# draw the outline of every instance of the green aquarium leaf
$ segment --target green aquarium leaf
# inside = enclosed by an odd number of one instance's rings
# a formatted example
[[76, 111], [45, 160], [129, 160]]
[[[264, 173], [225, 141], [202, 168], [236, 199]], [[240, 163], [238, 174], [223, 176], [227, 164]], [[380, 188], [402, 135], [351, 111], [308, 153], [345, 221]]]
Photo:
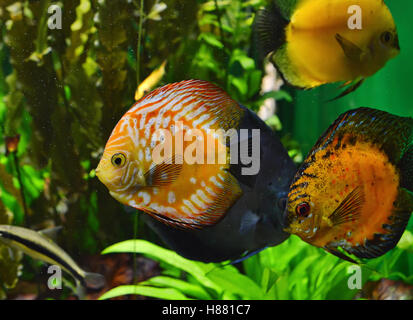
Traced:
[[265, 121], [267, 125], [271, 127], [274, 130], [278, 131], [282, 130], [282, 124], [278, 116], [277, 115], [273, 115], [273, 116], [269, 118], [269, 119]]
[[159, 299], [172, 300], [188, 300], [188, 298], [177, 290], [169, 288], [158, 288], [150, 287], [139, 285], [123, 285], [110, 290], [104, 293], [103, 295], [99, 297], [99, 300], [104, 300], [126, 295], [141, 295], [145, 296]]
[[93, 27], [93, 12], [91, 9], [91, 4], [89, 0], [80, 0], [79, 4], [76, 8], [76, 18], [74, 22], [70, 25], [71, 34], [69, 42], [70, 44], [66, 50], [66, 60], [70, 62], [71, 65], [75, 64], [81, 55], [84, 54], [84, 50], [89, 38], [95, 31]]
[[245, 272], [245, 274], [253, 280], [258, 284], [261, 282], [262, 274], [265, 267], [261, 266], [260, 255], [255, 255], [243, 261], [243, 265]]
[[113, 245], [105, 249], [102, 253], [103, 254], [125, 252], [134, 252], [147, 255], [159, 261], [163, 261], [192, 275], [201, 283], [205, 286], [218, 291], [222, 291], [222, 288], [209, 279], [207, 273], [215, 267], [213, 266], [189, 260], [182, 257], [176, 253], [170, 250], [168, 250], [144, 240], [128, 240]]
[[241, 95], [241, 97], [240, 98], [247, 95], [248, 89], [248, 85], [246, 81], [244, 79], [236, 77], [230, 75], [229, 78], [228, 78], [232, 86], [233, 85], [238, 91], [239, 95]]
[[241, 65], [244, 70], [254, 70], [255, 68], [255, 61], [251, 58], [246, 55], [246, 53], [241, 50], [237, 49], [235, 49], [232, 54], [230, 64], [237, 62]]
[[[47, 24], [49, 15], [48, 16], [47, 8], [50, 6], [51, 0], [41, 0], [40, 5], [41, 9], [40, 10], [42, 13], [39, 19], [38, 23], [37, 36], [35, 39], [35, 50], [28, 58], [28, 60], [35, 62], [40, 66], [43, 64], [43, 60], [44, 56], [48, 55], [52, 50], [52, 48], [48, 46], [47, 39], [49, 29]], [[30, 12], [30, 18], [34, 18], [31, 11]]]
[[226, 268], [216, 268], [209, 272], [207, 277], [216, 283], [225, 290], [230, 293], [238, 295], [243, 299], [263, 299], [264, 295], [264, 291], [252, 280], [246, 276], [242, 274], [237, 270], [230, 270]]
[[224, 48], [224, 46], [220, 40], [214, 35], [210, 33], [203, 33], [199, 36], [199, 40], [205, 41], [205, 42], [214, 47], [216, 47], [220, 49]]
[[[95, 16], [95, 26], [97, 29], [96, 52], [96, 61], [100, 68], [101, 74], [101, 84], [99, 90], [105, 111], [102, 115], [102, 119], [100, 131], [103, 132], [103, 136], [108, 137], [113, 128], [114, 124], [114, 119], [120, 119], [125, 110], [123, 109], [125, 105], [131, 105], [133, 101], [133, 96], [132, 91], [128, 96], [127, 91], [129, 87], [128, 82], [127, 57], [129, 44], [127, 30], [131, 28], [130, 12], [134, 10], [132, 2], [116, 0], [110, 1], [99, 1], [97, 7], [97, 12]], [[136, 86], [136, 82], [132, 85]]]
[[207, 300], [212, 298], [205, 289], [200, 285], [193, 284], [182, 280], [164, 276], [157, 276], [145, 281], [139, 284], [143, 285], [158, 286], [163, 287], [167, 287], [175, 289], [187, 296], [198, 299]]
[[276, 100], [285, 100], [288, 102], [292, 102], [293, 99], [289, 93], [283, 90], [279, 90], [277, 91], [273, 91], [267, 92], [263, 94], [260, 100], [265, 100], [271, 98], [275, 99]]
[[154, 20], [155, 21], [159, 21], [162, 19], [160, 14], [167, 9], [167, 4], [163, 2], [156, 2], [151, 9], [149, 13], [146, 17], [146, 19]]
[[397, 247], [403, 250], [405, 250], [409, 252], [413, 252], [413, 233], [407, 230], [406, 230], [397, 245]]

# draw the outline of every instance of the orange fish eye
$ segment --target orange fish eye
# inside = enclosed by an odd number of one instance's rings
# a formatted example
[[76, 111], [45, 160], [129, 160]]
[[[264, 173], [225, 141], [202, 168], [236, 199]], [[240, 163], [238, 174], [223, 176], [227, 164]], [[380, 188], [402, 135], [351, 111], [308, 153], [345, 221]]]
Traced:
[[311, 209], [310, 205], [306, 202], [304, 202], [300, 204], [296, 207], [296, 212], [298, 216], [303, 217], [307, 217], [309, 214]]
[[124, 154], [120, 153], [117, 153], [112, 156], [111, 161], [114, 166], [120, 168], [124, 166], [126, 162], [126, 156]]

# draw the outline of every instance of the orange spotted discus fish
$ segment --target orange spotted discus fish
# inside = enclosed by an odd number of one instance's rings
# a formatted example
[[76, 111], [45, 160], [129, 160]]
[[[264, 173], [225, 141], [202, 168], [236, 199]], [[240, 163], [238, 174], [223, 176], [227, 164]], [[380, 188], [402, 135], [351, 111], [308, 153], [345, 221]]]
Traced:
[[366, 108], [362, 108], [343, 113], [319, 140], [297, 173], [290, 187], [285, 218], [286, 231], [299, 236], [303, 240], [351, 262], [355, 262], [348, 254], [361, 258], [376, 258], [395, 247], [403, 233], [413, 210], [413, 119], [396, 116], [382, 111]]
[[169, 225], [186, 229], [198, 229], [216, 224], [240, 196], [242, 192], [237, 180], [229, 171], [230, 164], [229, 149], [224, 138], [224, 133], [237, 126], [243, 114], [243, 109], [222, 90], [214, 85], [204, 81], [191, 80], [167, 85], [152, 92], [141, 99], [124, 115], [114, 129], [106, 145], [103, 155], [97, 168], [96, 173], [101, 182], [105, 184], [113, 197], [123, 204], [136, 208]]

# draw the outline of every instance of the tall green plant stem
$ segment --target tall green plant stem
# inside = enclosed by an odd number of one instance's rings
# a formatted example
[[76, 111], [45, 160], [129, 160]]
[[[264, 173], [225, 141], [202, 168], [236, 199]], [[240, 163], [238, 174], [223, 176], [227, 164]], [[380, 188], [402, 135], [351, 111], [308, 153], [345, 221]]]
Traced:
[[137, 87], [140, 83], [140, 52], [142, 38], [142, 34], [144, 17], [143, 18], [144, 12], [144, 0], [141, 0], [140, 3], [139, 14], [140, 18], [139, 25], [138, 34], [137, 55], [136, 73], [137, 75]]
[[19, 164], [18, 155], [17, 157], [17, 152], [12, 152], [12, 156], [14, 163], [15, 168], [20, 187], [20, 192], [22, 200], [23, 207], [25, 219], [29, 218], [28, 217], [28, 210], [25, 195], [24, 189], [24, 185], [22, 180], [21, 175]]

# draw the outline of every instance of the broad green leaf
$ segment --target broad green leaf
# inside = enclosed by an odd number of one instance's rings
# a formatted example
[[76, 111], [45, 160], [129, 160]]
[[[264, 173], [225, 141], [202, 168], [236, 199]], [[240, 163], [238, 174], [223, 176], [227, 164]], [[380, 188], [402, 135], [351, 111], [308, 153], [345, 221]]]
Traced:
[[223, 290], [220, 287], [210, 280], [205, 274], [213, 268], [213, 266], [189, 260], [182, 257], [173, 251], [165, 249], [161, 247], [144, 240], [128, 240], [113, 245], [105, 249], [102, 253], [103, 254], [125, 252], [134, 252], [144, 254], [150, 256], [159, 261], [163, 261], [192, 275], [205, 286], [216, 290], [219, 292]]
[[252, 279], [258, 284], [260, 283], [261, 276], [263, 268], [260, 261], [260, 256], [257, 254], [245, 260], [244, 260], [243, 264], [246, 275]]
[[223, 50], [224, 46], [220, 40], [213, 34], [209, 33], [201, 33], [200, 37], [199, 35], [199, 40], [205, 41], [205, 42], [214, 47], [216, 47]]
[[169, 288], [158, 288], [150, 287], [139, 285], [125, 285], [123, 286], [119, 286], [104, 293], [98, 300], [104, 300], [126, 295], [141, 295], [154, 298], [169, 300], [188, 300], [188, 298], [177, 290]]
[[247, 98], [249, 99], [256, 95], [259, 91], [261, 87], [261, 83], [262, 73], [260, 70], [253, 70], [249, 73], [248, 82], [248, 93]]
[[277, 115], [273, 115], [273, 116], [269, 118], [269, 119], [265, 121], [267, 125], [271, 127], [274, 130], [278, 131], [282, 130], [282, 124], [278, 116]]
[[397, 245], [397, 247], [403, 250], [405, 250], [409, 252], [413, 252], [413, 233], [407, 230], [406, 230]]
[[199, 299], [206, 300], [211, 299], [211, 297], [203, 288], [201, 284], [197, 285], [181, 280], [169, 277], [161, 276], [150, 278], [150, 279], [139, 284], [142, 285], [150, 285], [155, 286], [168, 287], [179, 291], [187, 296]]
[[241, 96], [245, 96], [247, 94], [248, 90], [248, 86], [245, 80], [244, 79], [231, 76], [228, 78], [230, 79], [230, 83], [236, 88], [241, 95]]
[[209, 278], [216, 283], [225, 290], [231, 293], [239, 295], [243, 299], [263, 299], [264, 293], [262, 289], [252, 280], [246, 276], [236, 271], [229, 270], [227, 269], [218, 268], [208, 273], [208, 278]]
[[292, 102], [292, 98], [290, 94], [287, 92], [283, 90], [279, 90], [277, 91], [272, 91], [264, 93], [261, 98], [263, 100], [265, 100], [269, 98], [272, 98], [276, 100], [281, 100], [285, 99], [288, 102]]
[[[231, 63], [237, 62], [240, 63], [240, 64], [244, 70], [254, 70], [255, 68], [255, 61], [251, 58], [247, 56], [244, 52], [238, 49], [236, 49], [233, 53], [231, 59]], [[254, 71], [258, 71], [260, 70], [256, 70]]]

